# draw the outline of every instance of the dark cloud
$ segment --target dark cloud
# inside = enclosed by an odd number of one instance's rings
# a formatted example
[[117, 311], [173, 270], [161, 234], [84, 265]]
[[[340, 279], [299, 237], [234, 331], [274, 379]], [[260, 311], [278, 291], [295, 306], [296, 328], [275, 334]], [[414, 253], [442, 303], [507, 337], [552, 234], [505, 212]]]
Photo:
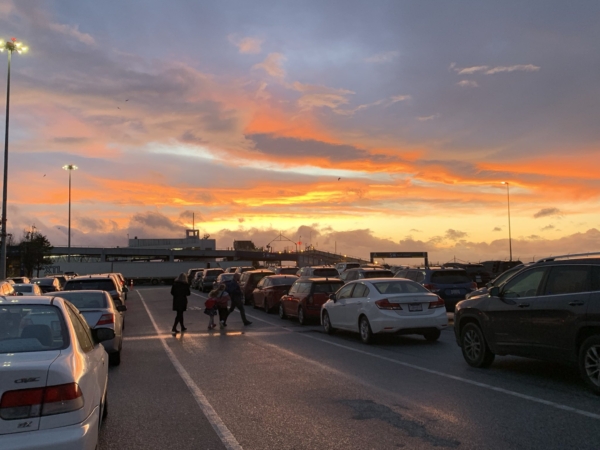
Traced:
[[499, 227], [496, 227], [491, 231], [496, 232], [502, 231], [503, 230]]
[[557, 208], [544, 208], [539, 211], [532, 216], [535, 218], [539, 218], [558, 215], [561, 214], [560, 210]]
[[166, 216], [158, 212], [149, 211], [149, 212], [135, 214], [131, 219], [131, 223], [135, 226], [136, 225], [140, 225], [152, 229], [163, 229], [173, 231], [180, 231], [184, 228], [182, 226], [178, 225]]
[[551, 224], [548, 225], [540, 229], [543, 231], [546, 231], [555, 229], [555, 226]]
[[408, 231], [412, 232], [421, 232], [423, 231], [413, 228]]
[[448, 229], [445, 234], [445, 238], [453, 240], [457, 240], [465, 238], [468, 234], [468, 233], [461, 231], [452, 229]]

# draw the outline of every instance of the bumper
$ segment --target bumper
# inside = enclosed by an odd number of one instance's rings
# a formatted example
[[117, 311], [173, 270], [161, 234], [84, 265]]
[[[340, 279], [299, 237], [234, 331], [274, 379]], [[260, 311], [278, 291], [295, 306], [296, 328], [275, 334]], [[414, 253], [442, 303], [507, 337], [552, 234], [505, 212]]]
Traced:
[[95, 450], [98, 438], [99, 410], [97, 406], [90, 416], [83, 422], [78, 424], [46, 430], [42, 430], [4, 435], [0, 435], [0, 448], [3, 450]]
[[445, 308], [437, 308], [433, 314], [425, 316], [402, 317], [393, 312], [384, 311], [377, 317], [373, 319], [369, 318], [370, 325], [373, 333], [378, 333], [403, 334], [401, 333], [411, 334], [410, 331], [414, 329], [414, 334], [419, 334], [428, 329], [437, 329], [442, 330], [448, 326], [448, 320]]

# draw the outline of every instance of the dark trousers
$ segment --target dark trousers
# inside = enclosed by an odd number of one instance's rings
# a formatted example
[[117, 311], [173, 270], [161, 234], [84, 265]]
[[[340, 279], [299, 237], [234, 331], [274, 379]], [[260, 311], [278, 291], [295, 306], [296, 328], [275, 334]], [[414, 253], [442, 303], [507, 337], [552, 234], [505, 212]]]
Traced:
[[239, 299], [233, 299], [232, 297], [232, 302], [231, 306], [229, 310], [229, 314], [230, 314], [235, 310], [236, 306], [240, 312], [242, 320], [244, 324], [248, 321], [245, 314], [245, 310], [243, 300], [238, 298]]
[[178, 324], [180, 324], [182, 329], [184, 328], [184, 324], [183, 317], [184, 311], [177, 311], [177, 316], [176, 314], [175, 322], [173, 326], [173, 329], [176, 329]]
[[228, 308], [226, 307], [222, 307], [224, 308], [218, 308], [219, 318], [220, 321], [225, 322], [226, 322], [228, 315]]

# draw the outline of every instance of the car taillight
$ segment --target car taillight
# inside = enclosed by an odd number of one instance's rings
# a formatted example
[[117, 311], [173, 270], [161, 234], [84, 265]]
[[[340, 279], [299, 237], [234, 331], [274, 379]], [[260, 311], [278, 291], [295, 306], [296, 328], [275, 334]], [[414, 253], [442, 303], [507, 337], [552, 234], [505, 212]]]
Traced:
[[424, 287], [432, 292], [439, 292], [440, 290], [441, 289], [437, 288], [435, 284], [429, 283], [430, 284], [425, 284], [423, 285]]
[[376, 306], [380, 309], [389, 310], [402, 310], [401, 304], [397, 303], [392, 303], [387, 299], [383, 299], [374, 302]]
[[108, 314], [103, 314], [98, 321], [96, 325], [96, 326], [101, 325], [115, 324], [114, 323], [114, 314], [110, 313], [106, 313]]
[[430, 302], [429, 307], [429, 309], [439, 308], [441, 307], [445, 307], [445, 303], [443, 299], [442, 298], [438, 296], [438, 300], [434, 302]]
[[471, 285], [471, 289], [476, 290], [478, 287], [476, 282], [472, 282]]
[[84, 403], [83, 395], [77, 383], [70, 383], [62, 385], [12, 391], [8, 391], [4, 393], [0, 402], [0, 418], [7, 420], [20, 419], [51, 415], [69, 412], [77, 410], [83, 407]]

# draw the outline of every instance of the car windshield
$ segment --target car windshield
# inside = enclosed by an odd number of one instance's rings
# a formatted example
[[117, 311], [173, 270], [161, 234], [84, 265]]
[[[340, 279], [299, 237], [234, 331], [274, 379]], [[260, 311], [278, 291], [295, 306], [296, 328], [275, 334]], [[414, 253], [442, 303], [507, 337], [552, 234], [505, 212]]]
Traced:
[[326, 282], [324, 283], [314, 283], [313, 292], [314, 293], [333, 293], [335, 292], [345, 284], [342, 282], [337, 283], [335, 282]]
[[381, 294], [408, 294], [427, 293], [431, 292], [425, 288], [418, 283], [408, 280], [393, 280], [395, 281], [377, 282], [372, 283], [377, 290]]
[[339, 275], [338, 271], [334, 268], [321, 268], [317, 269], [314, 269], [313, 274], [316, 277], [338, 277]]
[[116, 291], [114, 283], [111, 279], [85, 279], [83, 280], [72, 280], [68, 281], [65, 287], [65, 290], [93, 290]]
[[447, 284], [468, 283], [472, 281], [464, 270], [444, 270], [442, 271], [437, 271], [432, 273], [431, 278], [431, 283], [443, 284]]
[[61, 311], [56, 306], [46, 305], [18, 305], [0, 305], [0, 353], [14, 353], [46, 351], [65, 348], [68, 343], [68, 335], [65, 330]]
[[101, 308], [103, 309], [108, 308], [107, 299], [105, 294], [101, 292], [89, 292], [85, 291], [65, 292], [61, 292], [59, 296], [70, 302], [79, 310], [84, 309]]
[[13, 287], [16, 292], [25, 293], [31, 293], [33, 289], [33, 286], [29, 285], [24, 285], [18, 286], [20, 285], [14, 285]]
[[392, 277], [394, 276], [393, 272], [385, 270], [386, 271], [370, 271], [364, 272], [364, 278], [377, 278]]

